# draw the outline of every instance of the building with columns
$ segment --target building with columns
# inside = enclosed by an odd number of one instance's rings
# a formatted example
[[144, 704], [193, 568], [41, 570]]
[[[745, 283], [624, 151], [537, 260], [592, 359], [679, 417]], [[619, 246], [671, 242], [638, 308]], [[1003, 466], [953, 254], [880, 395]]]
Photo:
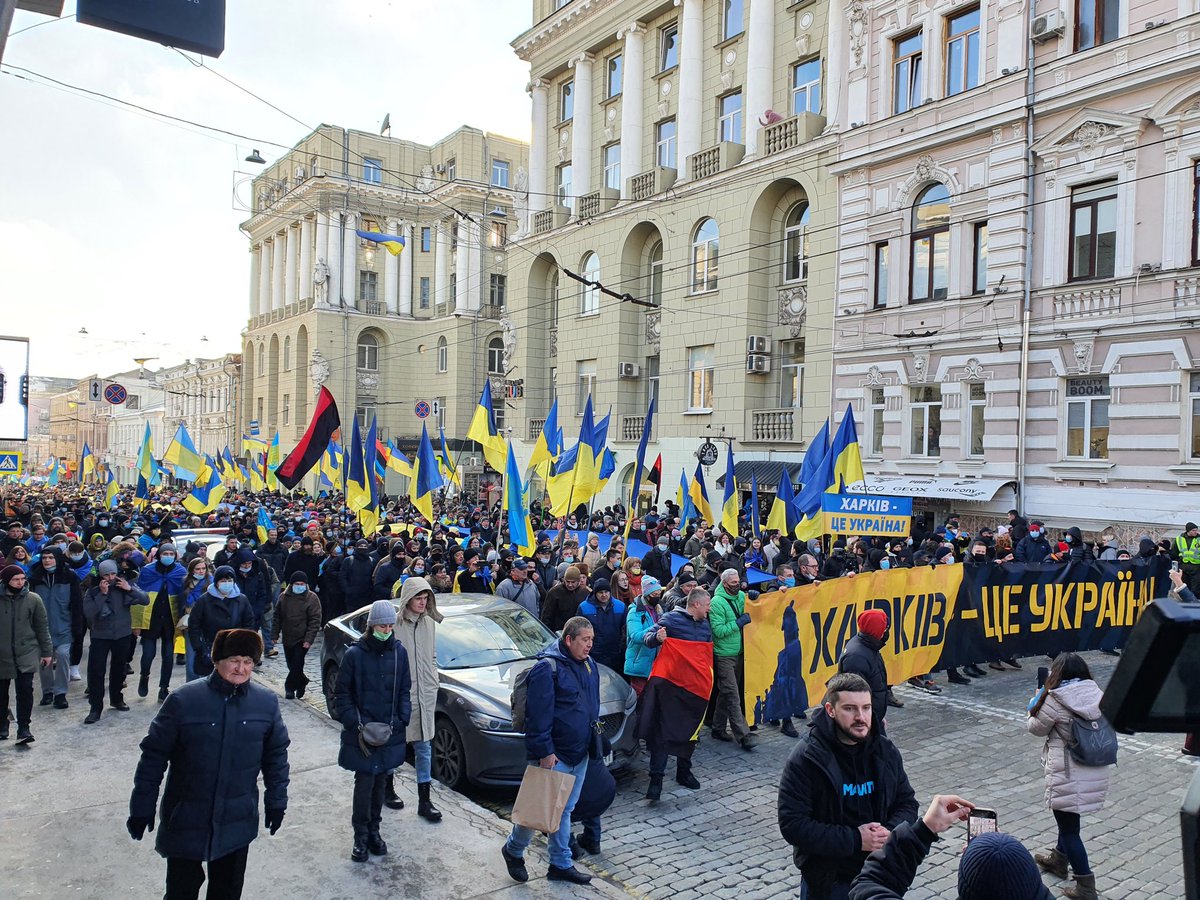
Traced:
[[[510, 263], [518, 374], [525, 381], [525, 398], [511, 405], [521, 427], [513, 436], [526, 459], [554, 398], [570, 443], [589, 392], [600, 417], [612, 408], [609, 443], [618, 455], [618, 469], [599, 501], [627, 500], [634, 474], [633, 459], [650, 396], [658, 400], [650, 461], [661, 451], [669, 496], [684, 469], [693, 470], [700, 441], [731, 439], [746, 489], [753, 469], [761, 486], [771, 492], [786, 464], [794, 475], [806, 447], [829, 413], [835, 263], [836, 185], [828, 167], [836, 158], [836, 135], [828, 126], [827, 92], [844, 68], [828, 47], [846, 21], [827, 17], [827, 5], [776, 0], [678, 0], [674, 3], [645, 0], [534, 0], [534, 26], [516, 38], [512, 47], [529, 65], [532, 121], [527, 219]], [[716, 498], [725, 463], [724, 448], [708, 483]]]
[[233, 453], [241, 451], [236, 411], [238, 404], [237, 396], [241, 380], [241, 354], [231, 353], [218, 358], [196, 358], [158, 372], [158, 381], [164, 393], [166, 427], [172, 435], [179, 424], [185, 425], [199, 453], [217, 457], [227, 445]]
[[[268, 438], [277, 429], [285, 453], [305, 431], [316, 389], [323, 384], [333, 392], [347, 426], [353, 413], [366, 423], [377, 414], [382, 436], [414, 449], [423, 421], [414, 413], [418, 401], [427, 401], [432, 414], [426, 422], [435, 436], [440, 422], [452, 442], [465, 434], [485, 377], [503, 373], [503, 336], [507, 323], [509, 241], [515, 228], [517, 190], [527, 183], [528, 149], [524, 143], [464, 126], [432, 146], [324, 124], [253, 180], [252, 213], [242, 227], [250, 242], [249, 322], [244, 336], [238, 422], [242, 434], [252, 420]], [[398, 256], [358, 235], [358, 230], [403, 237], [406, 247]]]

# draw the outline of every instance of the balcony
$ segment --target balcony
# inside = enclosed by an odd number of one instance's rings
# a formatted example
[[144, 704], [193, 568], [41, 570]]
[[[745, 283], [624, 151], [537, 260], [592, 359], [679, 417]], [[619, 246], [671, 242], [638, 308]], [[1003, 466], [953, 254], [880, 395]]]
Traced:
[[691, 155], [688, 159], [690, 177], [693, 181], [712, 176], [732, 168], [742, 161], [745, 151], [744, 145], [731, 142], [721, 142], [715, 146]]
[[483, 303], [479, 309], [479, 313], [480, 317], [489, 319], [498, 320], [504, 317], [505, 307], [502, 305], [487, 303]]
[[577, 208], [579, 218], [583, 219], [592, 218], [610, 210], [615, 207], [620, 198], [619, 192], [608, 188], [604, 188], [579, 197]]
[[627, 179], [626, 191], [631, 200], [638, 201], [644, 200], [666, 191], [675, 183], [677, 176], [677, 170], [673, 168], [657, 167]]
[[[615, 437], [615, 441], [635, 443], [640, 442], [646, 418], [644, 415], [620, 416], [619, 420], [620, 426], [618, 433]], [[654, 440], [654, 430], [652, 424], [650, 440]]]
[[759, 145], [762, 149], [762, 155], [768, 156], [792, 149], [810, 141], [821, 134], [826, 124], [825, 117], [806, 112], [760, 128]]
[[1055, 321], [1068, 320], [1115, 314], [1120, 313], [1121, 301], [1121, 288], [1117, 286], [1107, 287], [1056, 294], [1052, 297], [1053, 317]]
[[1174, 305], [1177, 315], [1195, 316], [1200, 310], [1200, 277], [1189, 276], [1176, 279], [1174, 285]]
[[530, 418], [528, 422], [527, 440], [532, 443], [536, 441], [541, 434], [546, 420], [545, 418]]
[[760, 409], [748, 410], [745, 433], [748, 442], [769, 443], [802, 443], [800, 408], [788, 408]]
[[534, 234], [541, 234], [552, 230], [565, 224], [571, 215], [571, 210], [557, 204], [550, 209], [535, 212], [532, 218]]
[[361, 301], [361, 311], [369, 315], [378, 316], [382, 316], [386, 314], [386, 307], [384, 303], [380, 301], [370, 300]]

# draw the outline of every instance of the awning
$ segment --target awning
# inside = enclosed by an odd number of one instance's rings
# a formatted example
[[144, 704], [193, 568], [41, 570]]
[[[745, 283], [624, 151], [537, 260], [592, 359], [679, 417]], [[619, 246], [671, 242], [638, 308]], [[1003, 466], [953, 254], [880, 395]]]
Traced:
[[1001, 489], [1016, 482], [1009, 479], [989, 479], [955, 478], [947, 476], [922, 476], [877, 475], [868, 477], [866, 487], [861, 481], [847, 486], [848, 492], [889, 496], [944, 499], [974, 502], [986, 502], [992, 500]]
[[[736, 481], [740, 490], [749, 491], [751, 487], [752, 477], [757, 479], [758, 489], [774, 491], [780, 480], [782, 472], [786, 469], [794, 480], [798, 475], [801, 463], [772, 460], [735, 460], [734, 468]], [[723, 472], [715, 481], [716, 487], [723, 488], [726, 479]], [[793, 481], [793, 487], [799, 490], [799, 481]]]

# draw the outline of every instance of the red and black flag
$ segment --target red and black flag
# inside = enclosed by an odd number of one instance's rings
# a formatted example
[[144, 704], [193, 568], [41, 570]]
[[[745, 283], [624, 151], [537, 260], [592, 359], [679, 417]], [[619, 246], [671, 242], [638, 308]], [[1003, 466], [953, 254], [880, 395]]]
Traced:
[[303, 437], [275, 471], [275, 476], [282, 485], [292, 490], [310, 470], [317, 464], [340, 425], [340, 418], [336, 402], [328, 389], [322, 386], [317, 399], [313, 417]]
[[654, 502], [657, 507], [661, 488], [662, 476], [662, 456], [660, 452], [648, 476], [648, 481], [655, 486], [655, 498]]
[[658, 651], [639, 704], [637, 738], [647, 740], [647, 745], [661, 747], [671, 754], [690, 753], [689, 744], [696, 739], [705, 715], [714, 684], [712, 643], [668, 638]]

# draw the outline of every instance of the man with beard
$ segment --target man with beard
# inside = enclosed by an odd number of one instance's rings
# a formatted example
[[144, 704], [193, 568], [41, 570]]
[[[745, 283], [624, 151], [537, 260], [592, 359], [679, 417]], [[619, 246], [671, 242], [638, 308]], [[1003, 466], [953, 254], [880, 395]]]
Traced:
[[899, 752], [891, 740], [873, 730], [872, 689], [860, 675], [841, 672], [829, 681], [823, 707], [815, 711], [809, 725], [809, 734], [794, 748], [781, 777], [778, 800], [778, 820], [781, 834], [793, 847], [793, 858], [803, 875], [801, 897], [810, 900], [846, 900], [852, 880], [859, 874], [868, 855], [884, 846], [891, 831], [903, 822], [914, 823], [919, 810]]
[[873, 608], [860, 613], [857, 620], [858, 633], [847, 642], [838, 663], [838, 672], [858, 674], [868, 683], [872, 697], [872, 720], [873, 732], [885, 735], [884, 718], [886, 714], [888, 685], [886, 666], [881, 654], [881, 649], [885, 644], [889, 623], [887, 613], [881, 609]]

